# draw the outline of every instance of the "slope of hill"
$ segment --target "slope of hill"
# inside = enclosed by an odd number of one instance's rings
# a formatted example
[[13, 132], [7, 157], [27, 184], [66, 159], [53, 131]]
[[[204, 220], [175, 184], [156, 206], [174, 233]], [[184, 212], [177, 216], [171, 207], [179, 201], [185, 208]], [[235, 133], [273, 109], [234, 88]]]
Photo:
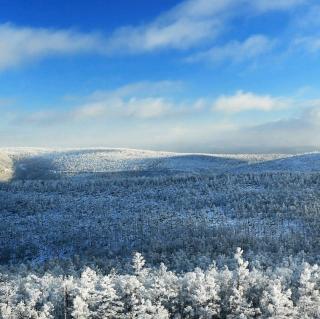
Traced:
[[96, 175], [100, 174], [120, 173], [133, 176], [150, 175], [159, 175], [177, 173], [211, 173], [234, 172], [244, 172], [284, 170], [306, 171], [319, 169], [319, 155], [315, 154], [309, 154], [301, 156], [293, 156], [281, 154], [199, 154], [177, 153], [148, 151], [129, 149], [108, 149], [104, 148], [88, 149], [50, 150], [50, 149], [15, 148], [17, 149], [7, 149], [6, 152], [12, 158], [14, 165], [14, 179], [46, 179], [63, 177]]
[[320, 171], [320, 153], [309, 153], [298, 155], [293, 155], [289, 157], [276, 159], [253, 164], [253, 165], [244, 166], [237, 170], [239, 172], [256, 172], [260, 171], [271, 172], [316, 172]]

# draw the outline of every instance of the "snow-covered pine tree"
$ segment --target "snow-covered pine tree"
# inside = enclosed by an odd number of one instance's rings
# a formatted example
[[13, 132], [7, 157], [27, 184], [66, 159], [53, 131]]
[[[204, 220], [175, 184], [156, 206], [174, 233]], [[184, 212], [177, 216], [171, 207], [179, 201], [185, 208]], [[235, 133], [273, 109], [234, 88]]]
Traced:
[[16, 291], [17, 287], [15, 286], [13, 282], [11, 282], [7, 276], [1, 275], [0, 276], [0, 318], [3, 319], [13, 319], [14, 317], [15, 299]]
[[228, 310], [227, 319], [242, 319], [257, 318], [260, 313], [260, 309], [252, 307], [252, 303], [247, 298], [246, 294], [249, 289], [248, 285], [249, 283], [249, 275], [248, 262], [243, 260], [242, 256], [243, 252], [241, 248], [237, 248], [237, 250], [234, 256], [237, 263], [237, 267], [234, 272], [234, 282], [231, 295], [229, 298]]
[[136, 252], [133, 257], [132, 263], [134, 264], [132, 266], [136, 275], [139, 276], [146, 272], [145, 268], [144, 270], [145, 262], [144, 258], [140, 253]]
[[38, 311], [38, 319], [54, 319], [54, 317], [52, 313], [53, 311], [53, 305], [50, 303], [45, 303], [40, 311]]
[[304, 263], [299, 282], [299, 287], [298, 291], [299, 297], [298, 303], [297, 305], [299, 314], [299, 318], [307, 319], [320, 318], [320, 289], [318, 281], [320, 277], [320, 272], [318, 264], [312, 267], [309, 263]]
[[198, 318], [212, 318], [220, 313], [220, 307], [219, 303], [220, 299], [219, 294], [219, 287], [215, 279], [215, 272], [213, 268], [204, 273], [201, 269], [197, 268], [194, 272], [191, 272], [184, 275], [180, 282], [181, 287], [180, 298], [183, 308], [182, 310], [185, 316], [192, 318], [194, 317]]
[[100, 280], [97, 287], [94, 298], [96, 302], [94, 314], [92, 316], [93, 318], [114, 319], [121, 318], [123, 311], [123, 304], [120, 300], [114, 287], [111, 276], [103, 276]]
[[73, 310], [71, 314], [74, 319], [86, 319], [90, 318], [90, 311], [87, 302], [79, 295], [77, 296], [76, 296], [73, 302]]
[[122, 276], [118, 279], [118, 283], [121, 300], [123, 301], [125, 318], [137, 318], [146, 314], [145, 311], [144, 287], [140, 281], [138, 280], [136, 276], [126, 275], [128, 276]]
[[91, 318], [91, 317], [95, 310], [96, 305], [95, 294], [95, 288], [97, 283], [98, 277], [95, 271], [87, 267], [82, 273], [77, 287], [75, 291], [76, 296], [73, 301], [73, 306], [72, 317], [79, 319]]
[[175, 273], [168, 271], [166, 266], [161, 262], [159, 269], [150, 273], [149, 286], [149, 292], [148, 294], [153, 303], [159, 305], [159, 304], [163, 306], [168, 310], [174, 313], [176, 306], [176, 298], [178, 294], [178, 279]]
[[271, 283], [267, 290], [263, 294], [261, 300], [261, 306], [263, 314], [262, 318], [279, 319], [292, 319], [297, 318], [297, 311], [291, 299], [291, 290], [289, 289], [285, 290], [282, 285], [281, 281], [277, 279]]

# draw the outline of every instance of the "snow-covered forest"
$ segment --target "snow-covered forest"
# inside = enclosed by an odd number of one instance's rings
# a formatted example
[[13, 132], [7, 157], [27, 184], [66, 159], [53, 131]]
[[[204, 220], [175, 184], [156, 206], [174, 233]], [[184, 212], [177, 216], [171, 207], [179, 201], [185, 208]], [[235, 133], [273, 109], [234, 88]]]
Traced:
[[159, 153], [131, 150], [76, 150], [61, 152], [48, 150], [8, 149], [1, 152], [0, 171], [6, 176], [0, 184], [0, 318], [320, 318], [320, 312], [320, 171], [320, 155], [316, 153], [296, 156], [280, 155], [220, 155]]
[[60, 275], [63, 271], [56, 267], [42, 275], [34, 274], [21, 267], [19, 273], [0, 276], [0, 309], [2, 318], [139, 318], [293, 318], [320, 318], [320, 296], [319, 292], [320, 270], [319, 266], [306, 263], [298, 263], [291, 259], [281, 266], [264, 269], [258, 264], [253, 266], [243, 259], [241, 249], [236, 250], [232, 268], [218, 268], [213, 262], [206, 270], [197, 267], [194, 271], [178, 274], [169, 270], [164, 264], [152, 269], [145, 266], [145, 261], [139, 252], [135, 254], [132, 263], [132, 270], [126, 274], [119, 274], [115, 271], [105, 274], [88, 267], [79, 275], [71, 269], [69, 275]]

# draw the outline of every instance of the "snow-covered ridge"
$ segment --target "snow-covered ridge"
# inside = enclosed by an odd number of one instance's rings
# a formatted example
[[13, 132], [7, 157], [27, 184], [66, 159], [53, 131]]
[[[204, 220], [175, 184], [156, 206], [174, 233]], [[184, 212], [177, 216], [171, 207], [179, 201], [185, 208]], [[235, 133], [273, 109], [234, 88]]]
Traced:
[[11, 164], [7, 164], [12, 160], [14, 164], [14, 175], [18, 178], [47, 178], [68, 175], [84, 175], [100, 173], [129, 172], [156, 172], [160, 174], [166, 172], [209, 172], [213, 173], [230, 172], [275, 171], [320, 171], [320, 153], [311, 153], [295, 155], [281, 154], [212, 154], [190, 153], [179, 153], [117, 148], [57, 149], [25, 148], [7, 148], [0, 150], [0, 153], [5, 160], [0, 161], [0, 168], [8, 170]]

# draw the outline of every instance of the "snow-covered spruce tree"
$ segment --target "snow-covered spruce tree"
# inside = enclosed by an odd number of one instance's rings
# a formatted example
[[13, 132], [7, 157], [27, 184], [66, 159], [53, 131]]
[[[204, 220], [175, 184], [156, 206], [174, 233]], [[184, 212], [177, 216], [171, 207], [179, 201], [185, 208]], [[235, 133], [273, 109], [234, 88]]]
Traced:
[[216, 273], [214, 269], [204, 272], [198, 268], [193, 272], [186, 273], [181, 279], [180, 284], [181, 289], [180, 293], [181, 311], [184, 318], [218, 318], [220, 311], [220, 307], [219, 303], [220, 299], [219, 295], [219, 286], [215, 280]]
[[249, 289], [249, 275], [248, 262], [243, 260], [242, 256], [243, 252], [241, 248], [237, 248], [237, 250], [234, 256], [237, 263], [237, 267], [234, 272], [233, 284], [231, 296], [229, 298], [227, 314], [227, 319], [242, 319], [257, 318], [260, 314], [260, 309], [252, 307], [252, 302], [248, 300], [247, 293]]
[[166, 266], [162, 262], [158, 269], [150, 273], [149, 279], [147, 283], [148, 287], [148, 297], [152, 300], [152, 304], [161, 305], [171, 313], [175, 313], [177, 308], [178, 284], [178, 278], [174, 272], [168, 271]]
[[272, 281], [270, 278], [270, 283], [266, 290], [263, 294], [261, 300], [261, 307], [263, 315], [262, 318], [279, 319], [292, 319], [297, 318], [297, 310], [294, 305], [291, 299], [291, 289], [284, 289], [280, 280], [278, 279]]
[[147, 269], [144, 269], [145, 264], [145, 260], [143, 256], [139, 253], [138, 252], [134, 254], [132, 262], [133, 263], [132, 266], [134, 270], [135, 275], [140, 277], [146, 274], [147, 273]]
[[[63, 310], [61, 301], [63, 300], [63, 277], [61, 276], [56, 277], [49, 273], [42, 276], [37, 276], [39, 281], [39, 288], [41, 291], [41, 297], [40, 304], [44, 304], [44, 315], [52, 308], [52, 315], [55, 319], [60, 316]], [[49, 302], [53, 307], [48, 307], [47, 302]]]
[[51, 303], [47, 303], [43, 305], [40, 309], [37, 309], [34, 304], [23, 301], [20, 301], [15, 307], [13, 312], [12, 313], [8, 318], [14, 318], [14, 319], [18, 318], [25, 319], [29, 318], [40, 319], [54, 319], [53, 314], [52, 316], [53, 307]]
[[72, 317], [76, 319], [86, 319], [90, 318], [90, 311], [87, 302], [79, 295], [75, 297], [73, 301], [73, 306]]
[[15, 283], [9, 280], [8, 276], [7, 276], [0, 274], [0, 318], [3, 319], [13, 319], [14, 317], [15, 299], [17, 287], [16, 287]]
[[96, 308], [96, 296], [95, 292], [98, 279], [96, 272], [88, 267], [82, 272], [77, 290], [76, 296], [73, 302], [73, 309], [72, 314], [73, 318], [81, 319], [88, 318], [92, 317], [94, 315]]
[[125, 275], [119, 277], [117, 281], [117, 290], [119, 290], [120, 297], [123, 302], [123, 311], [127, 318], [137, 318], [144, 315], [146, 310], [145, 305], [144, 292], [144, 288], [141, 282], [135, 277], [137, 276]]
[[96, 303], [95, 306], [94, 314], [92, 314], [92, 318], [114, 319], [121, 318], [123, 313], [123, 304], [120, 300], [115, 289], [114, 288], [113, 279], [109, 274], [108, 276], [104, 276], [99, 280], [95, 294], [94, 298]]
[[311, 266], [307, 263], [303, 264], [303, 268], [299, 282], [299, 290], [298, 288], [299, 299], [297, 305], [299, 314], [299, 318], [308, 319], [316, 318], [320, 318], [320, 270], [318, 265]]
[[137, 253], [133, 259], [133, 263], [134, 275], [119, 276], [116, 284], [122, 301], [123, 301], [123, 310], [124, 318], [133, 319], [133, 318], [154, 319], [158, 318], [165, 319], [169, 319], [169, 314], [168, 312], [159, 301], [152, 300], [152, 288], [148, 282], [151, 275], [149, 269], [144, 268], [145, 262], [141, 254]]
[[31, 318], [38, 319], [47, 318], [49, 319], [54, 318], [52, 313], [54, 308], [53, 304], [49, 300], [49, 290], [42, 278], [37, 276], [38, 275], [31, 274], [19, 282], [19, 287], [16, 296], [16, 306], [14, 309], [14, 318]]

